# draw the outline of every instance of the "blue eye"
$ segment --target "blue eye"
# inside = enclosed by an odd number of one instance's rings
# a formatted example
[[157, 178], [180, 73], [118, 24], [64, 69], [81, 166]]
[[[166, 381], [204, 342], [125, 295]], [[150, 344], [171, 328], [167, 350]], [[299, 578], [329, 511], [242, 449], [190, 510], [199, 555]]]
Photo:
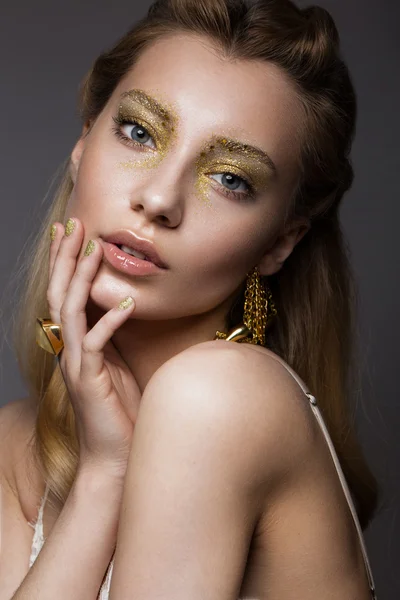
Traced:
[[[218, 184], [222, 187], [222, 193], [224, 196], [228, 196], [228, 198], [232, 198], [241, 202], [248, 200], [252, 200], [256, 196], [256, 191], [254, 187], [249, 180], [229, 172], [230, 171], [225, 171], [222, 173], [207, 173], [207, 175], [222, 176], [222, 182]], [[236, 180], [235, 179], [242, 183], [246, 186], [246, 191], [236, 191], [236, 187], [235, 190], [225, 188], [225, 184], [232, 185], [232, 180]]]
[[[156, 147], [146, 145], [148, 141], [153, 139], [145, 127], [136, 121], [132, 120], [123, 119], [119, 117], [112, 117], [117, 126], [113, 130], [116, 136], [124, 142], [137, 147], [147, 147], [155, 149]], [[128, 129], [130, 129], [130, 133], [126, 133]], [[125, 133], [123, 133], [124, 128], [125, 127]]]
[[[231, 185], [236, 185], [233, 189], [231, 188], [227, 188], [233, 191], [237, 190], [237, 189], [237, 183], [239, 180], [239, 185], [243, 184], [246, 186], [244, 191], [245, 191], [249, 188], [249, 184], [248, 183], [245, 179], [238, 176], [234, 174], [228, 172], [224, 172], [222, 173], [218, 173], [213, 176], [222, 176], [222, 181], [218, 183], [222, 185], [226, 185], [231, 186]], [[236, 180], [236, 184], [235, 184], [235, 180]]]

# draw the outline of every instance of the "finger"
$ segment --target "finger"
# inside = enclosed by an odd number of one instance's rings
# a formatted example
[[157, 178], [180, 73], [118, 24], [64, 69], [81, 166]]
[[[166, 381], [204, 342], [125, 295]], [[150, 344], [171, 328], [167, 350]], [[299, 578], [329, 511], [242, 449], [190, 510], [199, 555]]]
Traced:
[[101, 244], [96, 240], [88, 240], [84, 254], [77, 263], [75, 271], [64, 299], [60, 314], [62, 326], [65, 349], [68, 355], [68, 360], [72, 366], [80, 367], [82, 341], [87, 332], [87, 322], [86, 307], [93, 280], [98, 270], [103, 254], [103, 250]]
[[82, 243], [83, 233], [83, 226], [79, 220], [75, 218], [70, 221], [75, 224], [71, 233], [68, 232], [72, 230], [66, 228], [65, 233], [62, 237], [52, 271], [51, 278], [48, 285], [47, 296], [51, 318], [56, 323], [61, 323], [61, 308], [71, 280], [75, 271], [77, 258]]
[[51, 239], [49, 249], [49, 281], [50, 281], [54, 265], [59, 248], [62, 238], [64, 234], [64, 228], [62, 224], [58, 222], [53, 222], [51, 229], [50, 237]]
[[117, 307], [113, 308], [105, 314], [85, 336], [82, 343], [81, 362], [80, 374], [82, 378], [94, 379], [98, 377], [104, 368], [104, 348], [106, 344], [111, 338], [119, 327], [126, 321], [134, 310], [135, 306], [135, 301], [131, 296], [127, 296]]

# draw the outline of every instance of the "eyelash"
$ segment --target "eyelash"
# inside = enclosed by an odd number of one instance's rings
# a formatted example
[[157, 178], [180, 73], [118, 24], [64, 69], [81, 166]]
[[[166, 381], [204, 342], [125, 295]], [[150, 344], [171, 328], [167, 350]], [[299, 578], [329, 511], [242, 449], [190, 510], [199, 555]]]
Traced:
[[[117, 138], [125, 144], [139, 149], [139, 151], [146, 151], [142, 149], [147, 146], [129, 138], [121, 132], [121, 127], [124, 125], [138, 125], [151, 135], [146, 128], [140, 122], [132, 120], [124, 119], [118, 116], [119, 117], [113, 117], [113, 120], [116, 125], [112, 129]], [[244, 182], [246, 184], [248, 191], [244, 192], [236, 192], [232, 190], [229, 190], [221, 184], [219, 184], [223, 191], [222, 193], [226, 196], [241, 201], [247, 201], [252, 200], [255, 196], [255, 189], [248, 179], [237, 175], [228, 171], [225, 171], [221, 174], [230, 174]]]

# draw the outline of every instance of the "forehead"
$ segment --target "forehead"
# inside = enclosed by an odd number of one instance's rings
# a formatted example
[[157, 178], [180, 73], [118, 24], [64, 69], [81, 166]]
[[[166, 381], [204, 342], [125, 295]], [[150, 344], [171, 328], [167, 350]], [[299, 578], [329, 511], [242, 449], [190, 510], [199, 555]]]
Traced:
[[166, 105], [173, 106], [173, 112], [178, 121], [178, 129], [181, 135], [191, 137], [207, 137], [212, 134], [232, 135], [243, 141], [263, 148], [272, 158], [276, 165], [286, 169], [297, 166], [297, 159], [303, 122], [303, 114], [294, 86], [278, 66], [265, 61], [233, 60], [224, 59], [207, 39], [185, 34], [177, 34], [156, 41], [143, 52], [136, 63], [120, 83], [113, 94], [118, 96], [131, 89], [140, 88]]

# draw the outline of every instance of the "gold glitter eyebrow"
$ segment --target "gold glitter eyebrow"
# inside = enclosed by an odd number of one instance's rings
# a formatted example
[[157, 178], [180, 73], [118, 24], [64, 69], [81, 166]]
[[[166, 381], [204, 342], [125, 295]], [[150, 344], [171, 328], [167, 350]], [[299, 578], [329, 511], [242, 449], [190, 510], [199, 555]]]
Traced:
[[126, 98], [130, 99], [139, 103], [149, 110], [155, 114], [161, 119], [167, 119], [171, 123], [175, 123], [176, 119], [172, 112], [165, 106], [163, 105], [157, 100], [142, 90], [138, 89], [133, 89], [123, 93], [120, 98], [120, 103]]
[[[269, 155], [258, 147], [246, 144], [234, 139], [225, 137], [215, 137], [215, 142], [225, 147], [229, 152], [229, 153], [242, 155], [243, 153], [248, 156], [263, 163], [276, 175], [278, 174], [277, 167]], [[213, 145], [209, 148], [213, 149]]]

